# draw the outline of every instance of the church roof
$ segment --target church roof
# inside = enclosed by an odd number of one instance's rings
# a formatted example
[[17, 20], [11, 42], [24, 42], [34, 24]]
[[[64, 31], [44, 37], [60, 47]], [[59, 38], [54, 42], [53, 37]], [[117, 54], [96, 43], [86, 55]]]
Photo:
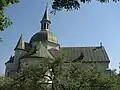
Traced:
[[52, 32], [48, 31], [41, 31], [32, 36], [31, 41], [30, 39], [30, 43], [37, 41], [37, 42], [42, 41], [47, 41], [55, 43], [57, 43], [57, 38], [56, 37]]
[[25, 58], [28, 57], [26, 58], [33, 57], [45, 58], [49, 58], [54, 59], [53, 57], [44, 46], [41, 41], [38, 43], [38, 45], [39, 47], [36, 46], [36, 50], [35, 48], [30, 50], [27, 54], [23, 55], [25, 56], [21, 58]]
[[43, 17], [41, 21], [42, 22], [43, 21], [47, 21], [51, 23], [50, 18], [49, 20], [49, 15], [48, 8], [46, 7]]
[[19, 49], [25, 49], [23, 38], [22, 33], [21, 35], [16, 46], [14, 50]]
[[40, 57], [49, 58], [53, 59], [53, 57], [44, 46], [41, 41], [40, 41], [38, 45], [39, 47], [37, 49], [36, 53], [30, 56], [35, 56]]
[[13, 63], [14, 61], [14, 56], [11, 56], [7, 62], [5, 64], [9, 63]]
[[25, 46], [25, 50], [28, 51], [30, 51], [32, 47], [32, 45], [30, 43], [24, 42]]
[[61, 47], [60, 52], [59, 50], [59, 54], [58, 53], [54, 53], [54, 51], [50, 51], [51, 54], [55, 56], [59, 55], [60, 54], [61, 54], [62, 57], [63, 55], [65, 59], [66, 57], [66, 61], [73, 61], [77, 59], [79, 60], [77, 61], [81, 61], [81, 60], [86, 62], [97, 61], [106, 61], [110, 62], [110, 61], [104, 47], [103, 46], [101, 47]]
[[44, 15], [42, 19], [43, 20], [49, 20], [49, 15], [47, 7], [44, 13]]

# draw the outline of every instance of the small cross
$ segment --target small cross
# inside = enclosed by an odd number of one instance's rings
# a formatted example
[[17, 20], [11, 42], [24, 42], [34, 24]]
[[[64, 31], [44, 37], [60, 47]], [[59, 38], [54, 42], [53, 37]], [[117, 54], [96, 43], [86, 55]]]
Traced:
[[46, 10], [48, 7], [48, 3], [46, 3]]
[[100, 42], [100, 47], [102, 47], [102, 42]]

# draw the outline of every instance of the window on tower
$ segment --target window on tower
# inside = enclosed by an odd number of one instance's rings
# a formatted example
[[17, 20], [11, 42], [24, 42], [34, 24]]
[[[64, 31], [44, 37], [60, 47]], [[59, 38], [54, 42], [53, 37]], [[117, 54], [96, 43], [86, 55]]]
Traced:
[[44, 29], [46, 29], [46, 23], [44, 23]]
[[10, 76], [10, 72], [9, 73], [8, 71], [7, 76]]
[[49, 24], [47, 22], [47, 29], [49, 29]]
[[45, 28], [43, 26], [44, 24], [42, 22], [41, 27], [41, 29]]

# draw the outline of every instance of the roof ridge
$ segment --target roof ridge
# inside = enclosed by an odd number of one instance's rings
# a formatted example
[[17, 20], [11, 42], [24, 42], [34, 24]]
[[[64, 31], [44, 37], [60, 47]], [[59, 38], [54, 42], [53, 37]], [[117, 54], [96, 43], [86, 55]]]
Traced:
[[[101, 47], [101, 46], [82, 46], [80, 47], [81, 46], [76, 47], [78, 46], [74, 47], [70, 46], [72, 47], [67, 47], [65, 46], [60, 48], [92, 48]], [[105, 46], [102, 46], [102, 48], [103, 47]]]

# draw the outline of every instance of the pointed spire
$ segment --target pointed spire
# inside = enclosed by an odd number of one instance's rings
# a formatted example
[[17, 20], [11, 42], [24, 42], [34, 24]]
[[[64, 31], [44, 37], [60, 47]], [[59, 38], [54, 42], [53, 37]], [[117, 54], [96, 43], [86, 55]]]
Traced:
[[41, 21], [41, 30], [44, 31], [49, 31], [49, 28], [51, 27], [49, 27], [51, 23], [50, 19], [49, 18], [48, 5], [48, 3], [47, 3], [45, 11], [43, 17]]
[[46, 7], [43, 18], [42, 17], [42, 21], [46, 20], [50, 22], [49, 17], [48, 7], [48, 3], [47, 2]]
[[9, 59], [12, 59], [12, 57], [13, 59], [12, 54]]
[[25, 49], [23, 38], [23, 37], [22, 33], [21, 35], [16, 46], [14, 50], [19, 49]]
[[101, 41], [100, 43], [100, 47], [102, 47], [103, 46]]

